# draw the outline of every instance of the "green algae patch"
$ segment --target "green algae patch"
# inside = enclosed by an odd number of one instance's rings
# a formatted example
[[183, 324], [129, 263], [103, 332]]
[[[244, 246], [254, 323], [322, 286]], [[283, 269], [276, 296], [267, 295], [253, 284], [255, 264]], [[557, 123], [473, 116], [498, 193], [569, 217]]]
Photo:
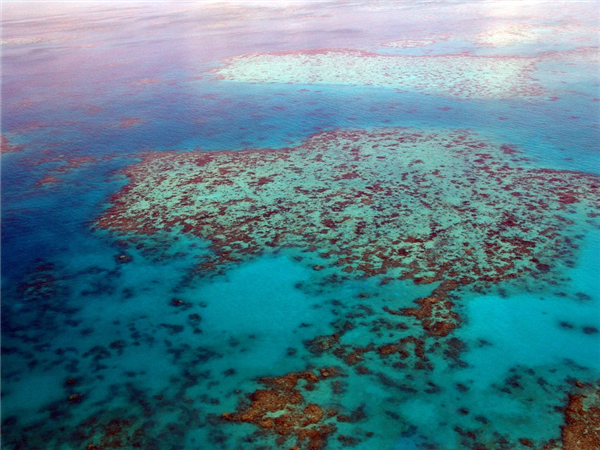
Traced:
[[242, 82], [362, 85], [424, 92], [448, 97], [482, 99], [529, 98], [541, 95], [544, 90], [532, 80], [531, 74], [538, 59], [509, 56], [478, 56], [467, 54], [424, 56], [406, 56], [382, 54], [350, 49], [323, 49], [323, 50], [256, 53], [239, 56], [225, 60], [223, 66], [215, 71], [218, 79]]

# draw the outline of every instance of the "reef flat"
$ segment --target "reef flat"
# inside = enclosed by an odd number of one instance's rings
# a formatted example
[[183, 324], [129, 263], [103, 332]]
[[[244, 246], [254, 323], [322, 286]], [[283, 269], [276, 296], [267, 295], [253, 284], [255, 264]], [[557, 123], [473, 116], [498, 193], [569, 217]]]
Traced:
[[459, 98], [492, 99], [534, 97], [543, 94], [542, 88], [533, 81], [531, 75], [538, 60], [519, 57], [494, 57], [467, 55], [405, 56], [380, 54], [357, 50], [325, 50], [275, 52], [243, 55], [224, 61], [225, 65], [215, 71], [219, 79], [243, 82], [263, 82], [317, 84], [344, 84], [394, 88], [401, 90], [414, 90], [439, 95]]
[[340, 130], [316, 134], [298, 147], [274, 150], [265, 149], [236, 152], [146, 153], [142, 162], [124, 169], [131, 182], [111, 199], [113, 206], [96, 222], [99, 228], [147, 234], [176, 229], [210, 240], [214, 255], [201, 266], [208, 270], [258, 254], [269, 248], [296, 247], [319, 253], [348, 278], [379, 275], [425, 283], [453, 280], [457, 286], [478, 282], [496, 282], [532, 272], [546, 273], [555, 266], [574, 244], [561, 231], [569, 227], [571, 214], [587, 215], [587, 222], [596, 222], [599, 205], [600, 181], [596, 175], [523, 166], [523, 160], [513, 146], [496, 144], [465, 130], [396, 129]]

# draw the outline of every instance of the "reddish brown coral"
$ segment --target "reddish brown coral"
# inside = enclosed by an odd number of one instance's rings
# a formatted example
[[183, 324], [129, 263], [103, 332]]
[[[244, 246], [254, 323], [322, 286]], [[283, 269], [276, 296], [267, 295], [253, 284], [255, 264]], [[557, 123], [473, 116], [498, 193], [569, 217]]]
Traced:
[[600, 448], [600, 385], [595, 386], [578, 383], [579, 387], [578, 392], [569, 395], [569, 403], [565, 412], [565, 420], [566, 424], [562, 430], [562, 438], [564, 450], [594, 450]]
[[148, 443], [143, 428], [139, 422], [129, 419], [114, 418], [106, 423], [93, 418], [82, 423], [77, 433], [77, 437], [83, 441], [88, 443], [85, 448], [87, 450], [103, 450], [125, 448], [143, 448]]
[[[324, 448], [329, 435], [336, 431], [335, 425], [324, 423], [328, 419], [336, 414], [330, 412], [326, 414], [322, 407], [314, 403], [308, 403], [300, 390], [311, 391], [314, 384], [325, 378], [324, 372], [330, 377], [337, 373], [337, 369], [321, 369], [323, 379], [311, 372], [291, 373], [284, 376], [271, 378], [261, 378], [261, 382], [268, 389], [259, 389], [250, 395], [251, 404], [247, 407], [241, 407], [239, 412], [222, 414], [222, 418], [227, 421], [252, 423], [279, 436], [278, 441], [283, 444], [289, 438], [295, 438], [298, 449], [303, 447], [313, 450]], [[307, 383], [303, 386], [299, 386], [300, 379]]]
[[459, 317], [452, 309], [454, 305], [450, 300], [449, 292], [460, 286], [460, 283], [451, 280], [445, 282], [438, 288], [433, 291], [432, 295], [414, 300], [420, 308], [407, 308], [398, 312], [390, 310], [386, 307], [387, 312], [397, 315], [410, 316], [414, 317], [420, 321], [424, 330], [435, 336], [447, 336], [457, 325], [459, 321]]

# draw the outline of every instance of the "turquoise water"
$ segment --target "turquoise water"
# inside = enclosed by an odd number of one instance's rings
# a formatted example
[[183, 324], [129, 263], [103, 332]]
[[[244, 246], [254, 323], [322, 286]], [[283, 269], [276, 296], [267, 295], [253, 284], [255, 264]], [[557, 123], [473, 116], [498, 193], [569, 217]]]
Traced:
[[[248, 395], [264, 387], [259, 379], [335, 367], [342, 373], [324, 377], [309, 390], [303, 380], [298, 386], [307, 401], [356, 420], [325, 419], [337, 427], [322, 447], [409, 450], [474, 448], [479, 443], [491, 449], [526, 448], [517, 439], [527, 437], [539, 448], [560, 435], [567, 398], [575, 379], [594, 384], [600, 377], [600, 236], [591, 218], [573, 215], [575, 222], [565, 233], [579, 244], [548, 278], [524, 277], [478, 288], [462, 287], [453, 300], [462, 324], [445, 338], [428, 336], [415, 318], [385, 313], [415, 306], [413, 300], [430, 295], [435, 286], [381, 277], [346, 279], [340, 269], [315, 270], [327, 249], [265, 248], [260, 255], [207, 274], [197, 268], [212, 251], [209, 241], [181, 232], [136, 236], [97, 229], [95, 223], [128, 180], [120, 171], [140, 161], [144, 152], [241, 151], [248, 148], [281, 149], [296, 146], [319, 131], [389, 127], [464, 129], [517, 148], [531, 166], [599, 174], [600, 98], [597, 62], [551, 59], [538, 63], [532, 75], [547, 92], [541, 97], [476, 100], [358, 85], [240, 83], [218, 80], [212, 72], [224, 59], [247, 53], [324, 48], [346, 48], [400, 55], [453, 54], [536, 57], [548, 51], [567, 51], [586, 45], [598, 49], [598, 15], [594, 4], [562, 2], [507, 8], [499, 2], [437, 4], [389, 2], [267, 5], [263, 2], [222, 6], [81, 4], [62, 10], [31, 10], [20, 3], [3, 4], [2, 136], [21, 150], [2, 154], [2, 446], [12, 449], [118, 448], [106, 425], [117, 419], [122, 448], [192, 449], [290, 448], [295, 438], [282, 442], [253, 423], [229, 423], [220, 418], [249, 402]], [[558, 38], [486, 47], [471, 38], [496, 26], [532, 24], [554, 30]], [[344, 361], [350, 348], [362, 350], [410, 337], [424, 340], [430, 368], [419, 368], [417, 357], [383, 359], [371, 348], [355, 366]], [[385, 47], [384, 42], [433, 34], [449, 37], [430, 46], [404, 49]], [[311, 341], [338, 333], [343, 351], [317, 351]], [[576, 40], [559, 34], [560, 26], [580, 26]]]
[[566, 291], [578, 293], [582, 299], [575, 301], [562, 296], [550, 295], [521, 294], [508, 297], [488, 296], [476, 298], [469, 302], [467, 308], [468, 327], [464, 327], [461, 338], [474, 343], [483, 340], [490, 344], [471, 350], [467, 361], [471, 366], [467, 375], [483, 386], [492, 384], [511, 368], [519, 364], [528, 367], [566, 365], [571, 371], [576, 367], [583, 372], [580, 376], [593, 378], [600, 368], [600, 336], [591, 329], [600, 327], [599, 301], [596, 278], [592, 275], [597, 268], [597, 260], [600, 249], [600, 237], [597, 232], [589, 236], [576, 266], [570, 270], [564, 287]]

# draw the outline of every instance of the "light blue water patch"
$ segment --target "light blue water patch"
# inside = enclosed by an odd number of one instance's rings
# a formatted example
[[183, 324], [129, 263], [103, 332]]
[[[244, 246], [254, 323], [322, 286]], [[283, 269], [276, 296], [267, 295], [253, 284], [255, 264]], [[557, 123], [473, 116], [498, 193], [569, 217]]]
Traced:
[[412, 438], [404, 437], [398, 440], [390, 450], [421, 450], [425, 447], [419, 445], [416, 439]]
[[[571, 291], [583, 293], [593, 298], [596, 302], [600, 302], [600, 232], [593, 232], [588, 235], [580, 247], [580, 254], [577, 260], [574, 268], [570, 269], [568, 274], [570, 278]], [[595, 315], [600, 317], [600, 309], [596, 309]]]
[[[443, 389], [435, 395], [421, 393], [413, 395], [398, 403], [398, 412], [417, 430], [412, 438], [422, 438], [446, 450], [461, 450], [466, 448], [464, 442], [455, 432], [455, 427], [471, 430], [479, 429], [487, 434], [486, 425], [482, 426], [482, 418], [493, 426], [495, 430], [512, 438], [514, 440], [527, 436], [540, 444], [558, 436], [563, 417], [556, 413], [556, 407], [563, 404], [565, 398], [563, 390], [564, 377], [558, 374], [550, 381], [561, 385], [554, 384], [550, 389], [539, 383], [540, 377], [548, 374], [545, 368], [532, 375], [533, 380], [522, 381], [524, 389], [506, 393], [506, 389], [500, 389], [496, 386], [490, 386], [484, 389], [472, 388], [462, 392], [457, 390], [455, 383], [461, 379], [451, 372], [439, 373], [434, 382]], [[427, 444], [422, 448], [431, 448]], [[468, 410], [468, 414], [460, 413]], [[416, 440], [417, 448], [420, 441]], [[401, 439], [402, 444], [407, 443]]]
[[466, 325], [457, 331], [458, 337], [468, 343], [470, 349], [464, 358], [470, 365], [461, 375], [474, 381], [476, 385], [482, 388], [496, 381], [512, 367], [519, 365], [530, 367], [549, 365], [565, 365], [570, 368], [571, 375], [576, 376], [578, 370], [574, 365], [600, 373], [600, 312], [599, 277], [600, 233], [596, 232], [587, 236], [575, 267], [569, 270], [570, 281], [564, 288], [573, 295], [567, 297], [524, 294], [504, 298], [497, 296], [486, 296], [473, 299], [466, 306]]
[[[84, 274], [72, 283], [73, 298], [81, 298], [81, 310], [77, 313], [76, 318], [92, 321], [95, 316], [110, 321], [115, 319], [130, 320], [140, 316], [150, 316], [160, 320], [165, 320], [165, 311], [172, 311], [169, 301], [176, 296], [175, 291], [178, 285], [197, 261], [196, 256], [201, 255], [204, 250], [187, 248], [189, 253], [177, 258], [170, 258], [163, 261], [155, 261], [145, 258], [141, 253], [131, 249], [127, 250], [126, 254], [132, 257], [133, 261], [120, 266], [118, 272], [110, 273], [112, 288], [105, 291], [94, 289], [93, 281], [99, 282], [98, 276], [92, 273], [88, 276]], [[196, 240], [182, 237], [183, 242], [192, 243]], [[94, 301], [84, 300], [85, 295]], [[124, 295], [127, 291], [134, 294]], [[112, 312], [107, 314], [102, 311]]]
[[[43, 407], [52, 402], [64, 399], [64, 392], [56, 379], [64, 379], [65, 373], [61, 370], [54, 370], [49, 372], [32, 374], [24, 371], [22, 379], [3, 388], [2, 414], [5, 417], [15, 414], [26, 414], [30, 416]], [[10, 364], [10, 360], [4, 362]]]
[[[273, 257], [265, 256], [230, 271], [226, 278], [203, 286], [198, 289], [196, 297], [206, 303], [206, 308], [202, 311], [204, 339], [223, 342], [231, 338], [242, 340], [253, 339], [251, 355], [250, 353], [242, 365], [252, 366], [269, 367], [285, 356], [287, 348], [302, 343], [302, 330], [309, 328], [308, 336], [315, 334], [315, 330], [324, 329], [334, 317], [322, 298], [310, 296], [295, 286], [310, 279], [311, 272], [309, 269], [284, 257]], [[239, 367], [240, 361], [235, 362]]]
[[420, 450], [422, 447], [419, 446], [416, 441], [410, 438], [400, 438], [391, 450]]
[[[465, 372], [476, 384], [482, 387], [496, 381], [512, 367], [518, 365], [531, 367], [572, 362], [580, 366], [600, 371], [600, 335], [596, 332], [588, 334], [584, 331], [587, 327], [600, 328], [600, 321], [597, 302], [577, 303], [572, 300], [559, 297], [542, 298], [532, 295], [520, 295], [507, 298], [495, 296], [481, 297], [471, 301], [468, 306], [468, 324], [462, 332], [462, 338], [468, 341], [473, 347], [465, 357], [471, 368]], [[485, 341], [481, 347], [476, 347], [478, 341]]]

